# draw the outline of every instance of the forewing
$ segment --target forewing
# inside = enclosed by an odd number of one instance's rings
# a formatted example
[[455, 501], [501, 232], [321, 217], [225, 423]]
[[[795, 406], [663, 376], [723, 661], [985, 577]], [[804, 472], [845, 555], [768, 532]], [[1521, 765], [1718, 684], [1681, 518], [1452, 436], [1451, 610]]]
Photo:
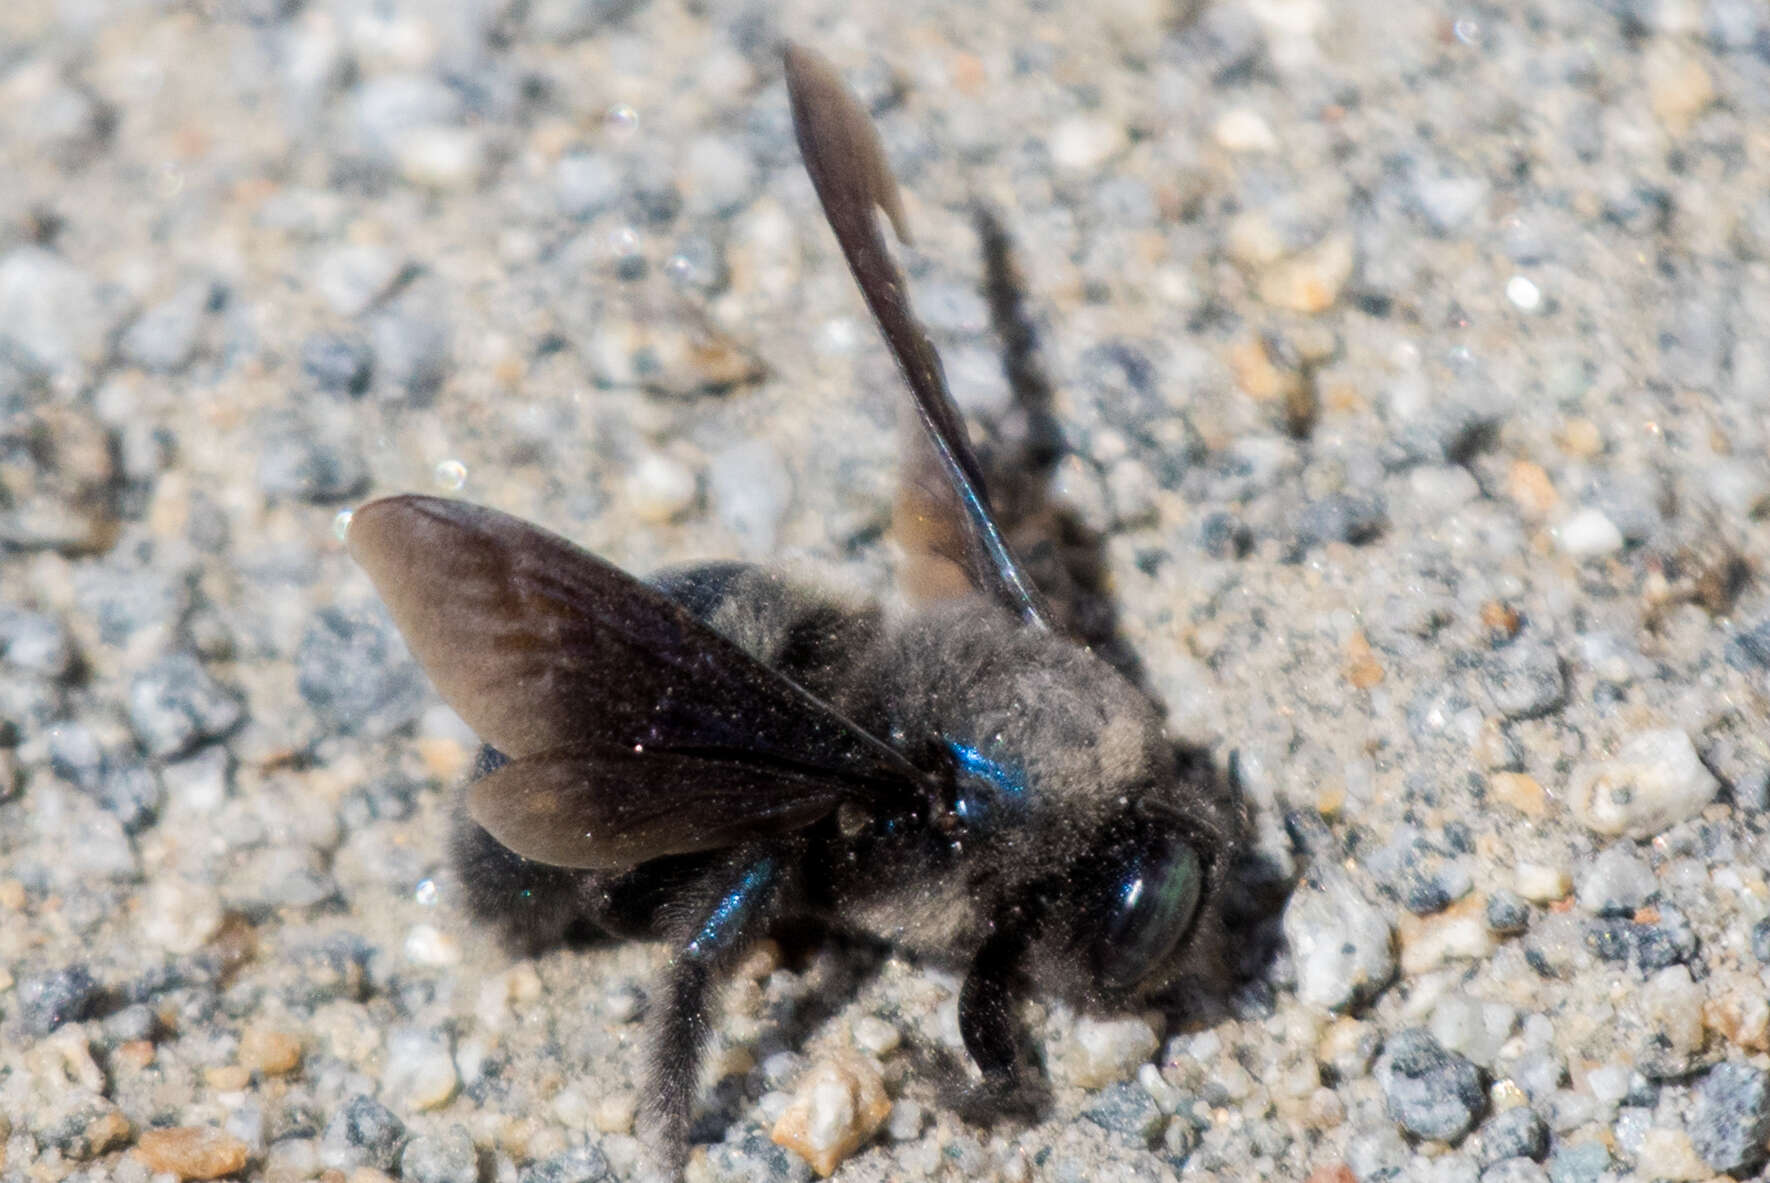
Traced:
[[505, 847], [527, 858], [558, 866], [604, 870], [627, 868], [655, 858], [714, 849], [798, 830], [826, 815], [850, 794], [846, 786], [815, 774], [732, 756], [710, 757], [644, 748], [599, 746], [562, 749], [519, 758], [472, 784], [467, 795], [470, 815]]
[[349, 530], [350, 553], [371, 577], [405, 639], [441, 694], [482, 739], [515, 760], [573, 746], [665, 748], [704, 754], [728, 753], [826, 773], [849, 783], [854, 794], [889, 794], [921, 776], [898, 753], [701, 623], [662, 593], [547, 530], [494, 510], [456, 500], [404, 495], [374, 502], [355, 512]]
[[950, 582], [938, 564], [953, 564], [963, 570], [975, 590], [994, 597], [1034, 627], [1049, 628], [1050, 615], [1042, 597], [1011, 551], [996, 522], [961, 417], [949, 393], [938, 354], [912, 312], [904, 279], [892, 258], [877, 225], [875, 207], [885, 209], [901, 241], [910, 241], [898, 191], [871, 119], [825, 58], [792, 44], [786, 49], [786, 72], [795, 128], [802, 156], [825, 213], [865, 299], [912, 393], [926, 444], [909, 444], [898, 503], [898, 530], [913, 561], [912, 581]]

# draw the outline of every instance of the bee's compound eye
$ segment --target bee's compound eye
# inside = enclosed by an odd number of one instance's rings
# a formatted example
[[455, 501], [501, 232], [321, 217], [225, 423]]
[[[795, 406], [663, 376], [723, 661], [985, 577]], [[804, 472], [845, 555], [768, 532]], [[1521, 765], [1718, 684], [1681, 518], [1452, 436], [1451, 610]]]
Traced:
[[1167, 958], [1190, 929], [1200, 902], [1203, 874], [1200, 860], [1194, 848], [1178, 835], [1150, 835], [1123, 852], [1125, 856], [1114, 877], [1107, 879], [1110, 894], [1104, 910], [1104, 924], [1094, 942], [1095, 967], [1102, 985], [1119, 990], [1134, 986]]

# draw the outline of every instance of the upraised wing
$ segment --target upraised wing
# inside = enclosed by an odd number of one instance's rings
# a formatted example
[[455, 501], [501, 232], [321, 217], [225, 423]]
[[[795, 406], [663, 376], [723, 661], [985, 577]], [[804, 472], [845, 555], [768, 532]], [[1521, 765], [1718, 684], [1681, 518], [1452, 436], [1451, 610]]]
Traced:
[[874, 208], [884, 209], [901, 241], [911, 241], [899, 194], [876, 131], [867, 114], [825, 58], [803, 47], [789, 44], [784, 60], [795, 128], [803, 159], [826, 215], [864, 297], [912, 393], [926, 442], [909, 446], [898, 500], [896, 529], [917, 569], [911, 577], [932, 583], [940, 581], [939, 561], [958, 567], [968, 578], [972, 589], [996, 599], [1032, 627], [1050, 628], [1051, 616], [1043, 598], [1010, 549], [993, 515], [979, 466], [946, 383], [939, 356], [910, 308], [906, 284], [879, 231]]
[[[402, 495], [358, 509], [349, 528], [349, 550], [375, 584], [406, 641], [444, 698], [480, 737], [513, 761], [475, 786], [470, 805], [477, 820], [519, 854], [562, 865], [602, 866], [719, 846], [808, 824], [846, 799], [898, 810], [920, 798], [924, 776], [898, 753], [783, 676], [753, 659], [658, 591], [552, 533], [495, 510], [447, 499]], [[546, 837], [544, 818], [576, 827]]]

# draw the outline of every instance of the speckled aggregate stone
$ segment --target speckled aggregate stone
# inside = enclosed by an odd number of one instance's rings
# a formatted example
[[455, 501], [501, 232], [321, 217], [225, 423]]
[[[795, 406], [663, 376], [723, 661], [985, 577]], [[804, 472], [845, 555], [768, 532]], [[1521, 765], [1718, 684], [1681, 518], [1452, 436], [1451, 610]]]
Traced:
[[[663, 949], [613, 943], [514, 959], [468, 926], [445, 857], [450, 815], [477, 742], [437, 700], [339, 543], [341, 511], [399, 490], [462, 495], [541, 522], [636, 572], [700, 558], [787, 559], [855, 590], [891, 587], [889, 518], [901, 389], [820, 218], [797, 158], [776, 52], [784, 36], [821, 46], [875, 111], [918, 237], [904, 266], [999, 489], [1028, 467], [1069, 517], [1062, 543], [1110, 596], [1118, 634], [1181, 739], [1241, 791], [1253, 831], [1238, 883], [1231, 997], [1182, 997], [1173, 1023], [1038, 1002], [1024, 1012], [1049, 1067], [1051, 1107], [1031, 1125], [967, 1126], [930, 1063], [961, 1054], [954, 973], [844, 949], [734, 983], [717, 1017], [692, 1178], [802, 1179], [809, 1168], [766, 1134], [799, 1071], [857, 1046], [877, 1060], [892, 1114], [837, 1178], [1555, 1180], [1760, 1170], [1770, 955], [1770, 545], [1760, 519], [1769, 500], [1770, 12], [1753, 0], [1466, 7], [1423, 4], [697, 5], [651, 0], [249, 2], [231, 5], [0, 5], [0, 709], [0, 1181], [148, 1177], [132, 1149], [149, 1128], [214, 1130], [251, 1177], [292, 1183], [338, 1169], [424, 1180], [642, 1178], [643, 1010]], [[998, 223], [1022, 286], [1023, 353], [1005, 370], [980, 254], [978, 207]], [[1036, 512], [1010, 530], [1041, 556], [1054, 536]]]

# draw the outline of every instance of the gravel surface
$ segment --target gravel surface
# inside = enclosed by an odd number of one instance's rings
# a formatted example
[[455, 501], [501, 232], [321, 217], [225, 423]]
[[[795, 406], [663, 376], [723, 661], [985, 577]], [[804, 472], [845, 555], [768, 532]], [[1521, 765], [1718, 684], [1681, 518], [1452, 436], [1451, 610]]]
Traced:
[[[952, 974], [836, 950], [802, 964], [761, 949], [725, 994], [697, 1128], [693, 1180], [805, 1180], [821, 1154], [844, 1180], [1584, 1180], [1762, 1178], [1770, 1129], [1770, 533], [1770, 10], [1759, 0], [1545, 0], [1527, 7], [1318, 0], [863, 6], [622, 0], [122, 0], [0, 4], [0, 1180], [207, 1178], [565, 1182], [634, 1178], [644, 996], [664, 950], [628, 944], [514, 960], [466, 925], [443, 856], [449, 811], [475, 741], [434, 695], [340, 543], [341, 515], [368, 495], [455, 492], [551, 526], [634, 571], [700, 557], [785, 558], [848, 588], [887, 589], [897, 386], [800, 171], [777, 56], [783, 35], [822, 47], [873, 108], [910, 205], [914, 294], [993, 464], [1055, 441], [1048, 486], [1098, 560], [1122, 642], [1184, 738], [1241, 787], [1257, 833], [1249, 865], [1275, 912], [1250, 928], [1243, 986], [1182, 1016], [1085, 1016], [1029, 1005], [1053, 1092], [1036, 1125], [969, 1126], [942, 1101], [928, 1053], [959, 1048]], [[1012, 366], [1003, 367], [980, 237], [1004, 234], [1026, 296]]]

